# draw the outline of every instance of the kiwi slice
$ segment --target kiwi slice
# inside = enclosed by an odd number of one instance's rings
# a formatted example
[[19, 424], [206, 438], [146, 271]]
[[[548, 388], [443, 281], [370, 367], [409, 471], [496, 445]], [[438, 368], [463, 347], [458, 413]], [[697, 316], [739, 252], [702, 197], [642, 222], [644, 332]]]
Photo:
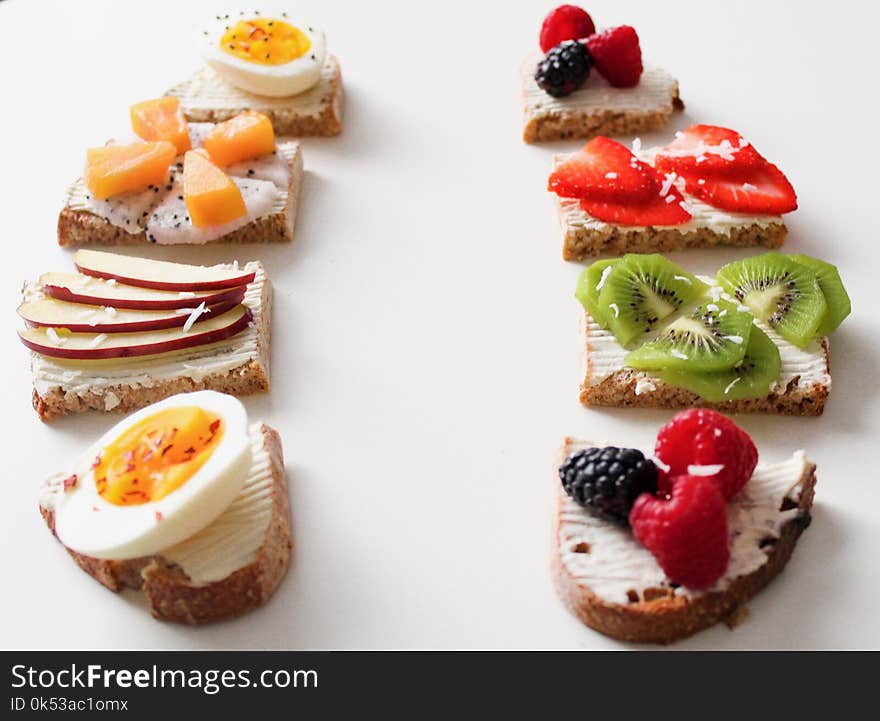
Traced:
[[820, 324], [817, 332], [821, 335], [825, 335], [834, 331], [851, 312], [851, 302], [840, 277], [838, 270], [835, 265], [801, 254], [788, 256], [798, 263], [812, 270], [816, 275], [827, 305], [827, 313]]
[[724, 265], [716, 276], [717, 282], [731, 295], [751, 309], [757, 318], [765, 322], [783, 337], [799, 347], [804, 347], [814, 338], [827, 312], [827, 305], [815, 272], [791, 258], [777, 253], [767, 253]]
[[619, 259], [598, 260], [586, 268], [579, 277], [575, 296], [598, 324], [604, 328], [608, 328], [607, 309], [605, 313], [598, 305], [598, 297], [612, 266], [617, 263]]
[[694, 302], [708, 291], [706, 284], [659, 254], [640, 255], [628, 254], [613, 265], [600, 290], [596, 303], [597, 309], [608, 322], [608, 326], [621, 344], [627, 345], [644, 333], [654, 330], [662, 320], [677, 310], [684, 304]]
[[773, 384], [780, 379], [781, 361], [779, 351], [774, 342], [757, 326], [753, 326], [749, 335], [749, 340], [742, 361], [732, 369], [712, 372], [696, 372], [674, 369], [658, 371], [659, 378], [670, 385], [684, 388], [691, 391], [709, 402], [718, 403], [726, 401], [765, 397], [769, 394]]
[[627, 355], [625, 364], [637, 369], [674, 369], [691, 372], [718, 371], [731, 369], [744, 358], [754, 319], [750, 312], [739, 309], [737, 305], [728, 301], [719, 299], [701, 304], [691, 312], [680, 316], [663, 328], [655, 339], [645, 343]]

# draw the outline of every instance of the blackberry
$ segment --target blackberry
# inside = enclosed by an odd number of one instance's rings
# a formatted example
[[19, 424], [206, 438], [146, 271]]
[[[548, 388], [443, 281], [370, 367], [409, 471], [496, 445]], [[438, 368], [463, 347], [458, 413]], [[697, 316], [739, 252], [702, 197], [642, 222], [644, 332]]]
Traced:
[[553, 97], [562, 97], [570, 94], [581, 87], [588, 77], [593, 61], [586, 47], [581, 43], [575, 40], [567, 40], [552, 48], [538, 64], [535, 79], [539, 87]]
[[654, 494], [657, 490], [658, 469], [650, 459], [646, 459], [642, 452], [635, 449], [611, 447], [599, 448], [594, 447], [575, 452], [569, 456], [558, 470], [565, 492], [579, 504], [601, 517], [624, 526], [629, 525], [628, 516], [637, 497], [644, 492]]

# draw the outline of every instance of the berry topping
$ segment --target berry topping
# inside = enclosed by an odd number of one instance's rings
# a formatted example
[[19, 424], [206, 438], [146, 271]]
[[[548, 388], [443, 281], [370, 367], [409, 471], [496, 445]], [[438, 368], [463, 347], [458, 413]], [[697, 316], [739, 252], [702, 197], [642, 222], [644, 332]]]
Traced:
[[597, 70], [608, 82], [611, 86], [625, 88], [635, 86], [639, 82], [643, 69], [641, 53], [638, 36], [634, 28], [624, 25], [588, 37], [586, 44]]
[[567, 458], [560, 468], [559, 472], [564, 491], [578, 503], [599, 516], [623, 525], [627, 525], [629, 514], [634, 502], [642, 493], [654, 494], [657, 487], [657, 467], [638, 450], [612, 447], [600, 448], [593, 447], [576, 452]]
[[675, 140], [656, 154], [654, 164], [657, 169], [664, 172], [673, 171], [680, 173], [702, 173], [704, 178], [707, 175], [734, 175], [748, 168], [752, 168], [765, 164], [766, 160], [735, 130], [716, 126], [696, 124], [677, 134]]
[[784, 174], [774, 165], [769, 162], [730, 177], [709, 175], [703, 175], [699, 172], [682, 174], [687, 192], [717, 208], [732, 212], [775, 215], [791, 212], [797, 208], [797, 198], [794, 189]]
[[589, 54], [583, 45], [575, 40], [569, 40], [561, 43], [552, 48], [538, 64], [535, 79], [539, 87], [553, 97], [561, 97], [569, 95], [576, 90], [580, 88], [589, 76], [592, 61]]
[[652, 195], [646, 202], [608, 202], [585, 200], [580, 201], [581, 208], [589, 215], [604, 222], [634, 226], [675, 226], [689, 221], [692, 216], [683, 204], [684, 199], [674, 187], [670, 187], [665, 195]]
[[658, 176], [652, 167], [636, 158], [627, 147], [606, 137], [600, 136], [593, 139], [555, 168], [548, 181], [548, 189], [563, 197], [608, 201], [648, 200], [650, 196], [657, 195], [659, 190]]
[[661, 468], [659, 482], [660, 494], [671, 493], [675, 477], [684, 474], [698, 475], [716, 485], [725, 499], [730, 499], [742, 488], [751, 477], [757, 463], [758, 455], [757, 450], [750, 436], [727, 417], [715, 411], [703, 409], [690, 409], [677, 414], [659, 431], [655, 447], [655, 455]]
[[683, 475], [676, 478], [673, 484], [671, 499], [661, 499], [646, 493], [636, 500], [629, 518], [636, 539], [651, 552], [666, 575], [673, 582], [696, 590], [711, 587], [726, 571], [730, 557], [725, 501], [716, 484], [703, 476]]
[[544, 19], [540, 33], [540, 45], [542, 52], [546, 53], [552, 48], [564, 41], [586, 38], [595, 33], [595, 27], [590, 15], [584, 10], [574, 5], [561, 5], [549, 13]]

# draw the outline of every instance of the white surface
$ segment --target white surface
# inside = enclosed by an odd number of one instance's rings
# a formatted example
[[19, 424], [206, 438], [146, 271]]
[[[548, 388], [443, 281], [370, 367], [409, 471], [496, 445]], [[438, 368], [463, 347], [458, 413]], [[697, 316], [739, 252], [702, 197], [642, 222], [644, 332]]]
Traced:
[[[275, 283], [273, 392], [244, 400], [253, 418], [264, 418], [282, 431], [290, 474], [296, 548], [290, 573], [268, 606], [233, 622], [193, 630], [152, 621], [134, 596], [116, 597], [78, 570], [47, 532], [36, 510], [37, 484], [119, 419], [94, 413], [43, 426], [31, 409], [27, 354], [14, 337], [20, 281], [48, 270], [71, 270], [70, 255], [55, 246], [55, 223], [65, 186], [80, 169], [86, 147], [127, 131], [127, 105], [158, 94], [191, 71], [197, 61], [191, 30], [216, 4], [7, 1], [0, 3], [0, 27], [28, 27], [38, 32], [5, 32], [0, 54], [3, 112], [0, 234], [6, 250], [3, 434], [4, 493], [0, 511], [4, 576], [0, 647], [129, 648], [621, 647], [570, 618], [554, 595], [548, 574], [553, 453], [566, 433], [649, 447], [667, 412], [581, 409], [576, 399], [580, 375], [575, 284], [580, 265], [561, 262], [559, 233], [544, 186], [552, 153], [578, 144], [530, 147], [521, 143], [517, 72], [520, 58], [533, 48], [542, 15], [552, 3], [388, 3], [296, 2], [296, 14], [327, 30], [328, 48], [341, 58], [347, 95], [343, 136], [305, 141], [306, 182], [294, 245], [146, 250], [154, 257], [200, 263], [261, 258]], [[634, 24], [648, 57], [677, 74], [688, 110], [669, 131], [644, 138], [650, 145], [695, 120], [732, 125], [785, 170], [798, 190], [801, 207], [790, 219], [790, 251], [806, 251], [838, 264], [852, 296], [854, 313], [832, 340], [833, 393], [823, 418], [740, 417], [766, 460], [781, 459], [803, 445], [820, 466], [814, 521], [785, 573], [750, 604], [751, 617], [733, 633], [721, 625], [676, 648], [880, 647], [876, 553], [880, 543], [876, 392], [880, 326], [870, 304], [876, 302], [876, 174], [873, 156], [878, 110], [874, 69], [878, 10], [862, 3], [784, 3], [628, 2], [590, 2], [598, 25]], [[753, 251], [697, 251], [672, 257], [696, 273]]]

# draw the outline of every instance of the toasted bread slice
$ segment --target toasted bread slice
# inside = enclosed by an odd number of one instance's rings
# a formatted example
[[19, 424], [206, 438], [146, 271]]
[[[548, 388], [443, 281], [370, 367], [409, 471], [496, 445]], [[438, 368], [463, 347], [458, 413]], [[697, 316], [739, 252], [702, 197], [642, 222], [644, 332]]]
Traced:
[[[82, 555], [68, 548], [68, 552], [82, 569], [110, 590], [140, 589], [146, 597], [152, 615], [157, 619], [192, 625], [211, 622], [238, 616], [265, 603], [278, 587], [288, 568], [292, 545], [289, 499], [280, 438], [277, 431], [264, 424], [255, 424], [250, 430], [254, 460], [251, 472], [243, 490], [226, 512], [194, 537], [158, 555], [122, 561], [102, 560]], [[186, 570], [210, 577], [216, 554], [225, 554], [224, 564], [239, 566], [223, 578], [208, 581], [192, 579]], [[47, 482], [40, 504], [40, 513], [54, 534], [54, 514], [51, 507], [53, 478]], [[237, 525], [232, 522], [246, 514], [247, 523]]]
[[[611, 333], [599, 326], [586, 311], [584, 315], [585, 356], [585, 377], [580, 389], [580, 402], [586, 406], [661, 408], [676, 409], [695, 407], [709, 407], [728, 413], [748, 412], [803, 416], [817, 416], [823, 413], [831, 384], [829, 365], [829, 343], [826, 337], [819, 338], [809, 349], [799, 349], [775, 334], [771, 334], [780, 349], [782, 365], [780, 379], [773, 390], [765, 397], [710, 403], [689, 390], [669, 385], [647, 372], [625, 367], [623, 357], [626, 353]], [[773, 333], [765, 327], [765, 332]]]
[[308, 91], [289, 98], [274, 98], [255, 95], [231, 85], [210, 68], [206, 66], [198, 70], [192, 77], [170, 89], [166, 94], [179, 97], [182, 109], [188, 120], [196, 122], [222, 122], [246, 110], [259, 111], [271, 118], [276, 135], [305, 136], [336, 136], [342, 131], [343, 86], [339, 62], [335, 56], [329, 55], [325, 62], [319, 83]]
[[[243, 303], [251, 309], [253, 323], [245, 331], [225, 341], [208, 346], [164, 355], [106, 361], [65, 361], [31, 352], [31, 366], [34, 382], [33, 405], [42, 421], [49, 421], [63, 415], [91, 410], [128, 412], [178, 393], [208, 389], [239, 396], [269, 391], [269, 345], [271, 334], [271, 311], [272, 287], [260, 262], [250, 262], [244, 268], [256, 272], [254, 281], [248, 286]], [[23, 292], [25, 300], [40, 298], [39, 286], [27, 284]]]
[[586, 625], [606, 635], [622, 641], [642, 643], [672, 643], [727, 619], [740, 617], [742, 606], [783, 570], [802, 531], [809, 525], [816, 479], [814, 466], [801, 451], [782, 464], [759, 465], [746, 487], [728, 503], [729, 530], [731, 534], [731, 561], [726, 574], [711, 590], [690, 592], [670, 583], [649, 552], [637, 543], [629, 529], [622, 529], [589, 514], [564, 493], [557, 472], [564, 459], [574, 451], [594, 444], [566, 438], [557, 458], [553, 481], [557, 496], [553, 542], [552, 571], [556, 590], [567, 608]]
[[587, 139], [600, 135], [613, 136], [645, 132], [663, 127], [668, 123], [673, 111], [685, 109], [679, 95], [678, 82], [666, 72], [656, 67], [646, 67], [638, 85], [633, 88], [613, 88], [594, 69], [583, 87], [566, 97], [554, 98], [540, 88], [533, 77], [542, 54], [536, 53], [523, 60], [520, 70], [524, 121], [523, 140], [527, 143], [573, 139]]
[[[98, 214], [87, 204], [88, 191], [82, 180], [78, 179], [68, 188], [65, 205], [59, 216], [57, 227], [58, 244], [64, 247], [130, 245], [152, 244], [153, 240], [138, 218], [131, 224], [114, 223]], [[278, 193], [272, 212], [257, 217], [227, 233], [206, 242], [217, 243], [288, 242], [293, 240], [295, 226], [304, 174], [302, 150], [298, 143], [279, 143], [278, 150], [287, 161], [289, 169], [289, 183], [285, 191]], [[154, 202], [142, 214], [147, 215], [168, 195], [174, 192], [170, 185], [157, 191]]]

